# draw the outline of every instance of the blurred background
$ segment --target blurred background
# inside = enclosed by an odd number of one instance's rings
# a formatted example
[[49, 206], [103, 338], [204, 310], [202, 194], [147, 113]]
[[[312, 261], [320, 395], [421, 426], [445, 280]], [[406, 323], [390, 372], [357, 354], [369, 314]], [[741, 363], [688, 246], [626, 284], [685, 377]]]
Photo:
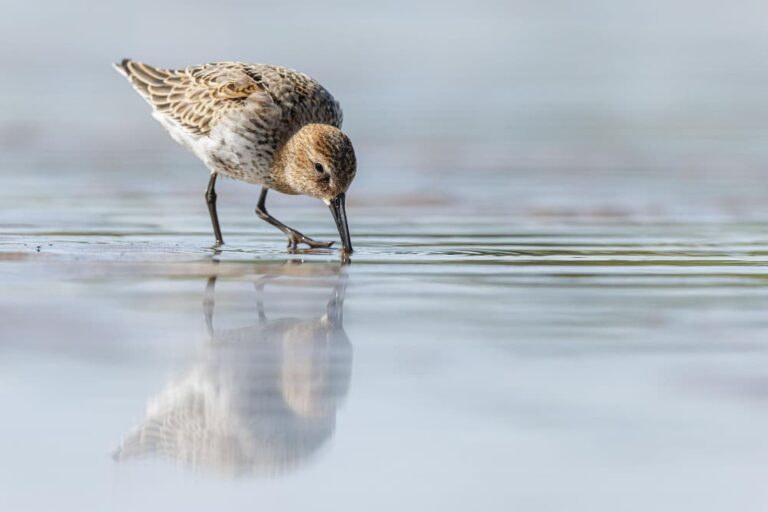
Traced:
[[[766, 3], [755, 0], [613, 2], [600, 0], [567, 1], [389, 2], [377, 5], [341, 1], [276, 3], [223, 1], [218, 3], [165, 1], [34, 3], [5, 0], [0, 28], [0, 61], [6, 71], [0, 87], [0, 150], [6, 159], [76, 159], [79, 165], [107, 165], [119, 169], [135, 158], [198, 165], [180, 149], [169, 143], [148, 114], [148, 108], [108, 65], [126, 56], [168, 68], [220, 60], [275, 63], [301, 70], [321, 80], [345, 108], [345, 127], [357, 145], [363, 167], [381, 164], [395, 168], [452, 170], [496, 167], [528, 171], [567, 167], [578, 173], [586, 168], [624, 172], [658, 169], [677, 175], [754, 172], [764, 167], [768, 103], [766, 98], [768, 37]], [[360, 172], [361, 181], [381, 169]]]
[[[0, 290], [0, 500], [0, 510], [317, 510], [671, 510], [765, 511], [768, 362], [768, 2], [753, 0], [539, 1], [279, 2], [188, 1], [72, 2], [0, 0]], [[208, 177], [202, 164], [168, 138], [141, 99], [109, 65], [123, 56], [170, 68], [221, 60], [272, 63], [298, 69], [320, 80], [341, 103], [360, 166], [347, 206], [356, 253], [350, 266], [342, 266], [336, 251], [287, 255], [283, 236], [253, 215], [258, 188], [226, 179], [217, 185], [225, 247], [215, 251], [203, 193]], [[334, 239], [337, 233], [325, 206], [311, 199], [270, 194], [270, 213], [315, 238]]]

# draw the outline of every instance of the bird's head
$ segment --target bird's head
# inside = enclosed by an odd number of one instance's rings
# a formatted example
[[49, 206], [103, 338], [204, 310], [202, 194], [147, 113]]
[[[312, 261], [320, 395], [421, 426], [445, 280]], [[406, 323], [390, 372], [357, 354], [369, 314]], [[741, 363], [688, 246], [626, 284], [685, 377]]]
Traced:
[[348, 230], [345, 207], [346, 193], [356, 174], [356, 158], [351, 141], [341, 130], [333, 126], [324, 124], [310, 124], [304, 126], [289, 139], [279, 157], [279, 164], [282, 169], [281, 183], [288, 193], [305, 195], [320, 199], [330, 207], [346, 252], [353, 252]]

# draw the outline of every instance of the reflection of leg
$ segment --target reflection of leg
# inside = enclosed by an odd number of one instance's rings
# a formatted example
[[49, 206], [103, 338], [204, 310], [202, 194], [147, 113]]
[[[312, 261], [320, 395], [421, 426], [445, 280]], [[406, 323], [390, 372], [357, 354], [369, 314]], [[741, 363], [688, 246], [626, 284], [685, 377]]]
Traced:
[[264, 294], [264, 290], [268, 277], [264, 276], [256, 282], [255, 286], [257, 293], [257, 303], [258, 317], [260, 322], [262, 323], [267, 321], [264, 304], [263, 298]]
[[216, 276], [209, 276], [206, 286], [203, 303], [205, 320], [207, 330], [209, 337], [213, 338], [214, 332], [213, 323], [214, 299], [215, 285], [217, 278]]
[[256, 209], [256, 214], [262, 219], [281, 230], [288, 238], [288, 246], [291, 251], [296, 250], [299, 243], [305, 244], [312, 248], [329, 248], [334, 242], [320, 242], [312, 239], [306, 236], [294, 229], [284, 224], [268, 213], [265, 204], [268, 188], [263, 187], [260, 196]]

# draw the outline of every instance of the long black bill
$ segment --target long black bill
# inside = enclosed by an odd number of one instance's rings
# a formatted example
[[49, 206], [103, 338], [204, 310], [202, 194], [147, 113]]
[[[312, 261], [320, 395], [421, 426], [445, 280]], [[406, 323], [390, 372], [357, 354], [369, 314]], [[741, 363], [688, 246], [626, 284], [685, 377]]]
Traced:
[[341, 193], [330, 202], [329, 206], [335, 222], [342, 242], [343, 250], [348, 253], [353, 252], [347, 221], [345, 206], [345, 194]]

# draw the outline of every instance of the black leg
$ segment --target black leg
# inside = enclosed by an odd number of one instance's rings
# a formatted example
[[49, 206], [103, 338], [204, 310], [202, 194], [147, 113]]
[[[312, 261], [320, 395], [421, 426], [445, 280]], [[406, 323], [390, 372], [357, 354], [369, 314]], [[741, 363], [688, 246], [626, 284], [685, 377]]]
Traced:
[[316, 241], [287, 226], [272, 216], [267, 212], [265, 204], [268, 188], [263, 187], [260, 196], [256, 209], [256, 214], [262, 219], [276, 227], [288, 236], [288, 246], [290, 250], [296, 250], [299, 243], [305, 244], [312, 248], [329, 248], [334, 242], [322, 242]]
[[205, 196], [216, 240], [216, 245], [223, 245], [223, 239], [219, 223], [216, 206], [217, 196], [215, 190], [215, 186], [217, 174], [212, 172], [205, 195]]

